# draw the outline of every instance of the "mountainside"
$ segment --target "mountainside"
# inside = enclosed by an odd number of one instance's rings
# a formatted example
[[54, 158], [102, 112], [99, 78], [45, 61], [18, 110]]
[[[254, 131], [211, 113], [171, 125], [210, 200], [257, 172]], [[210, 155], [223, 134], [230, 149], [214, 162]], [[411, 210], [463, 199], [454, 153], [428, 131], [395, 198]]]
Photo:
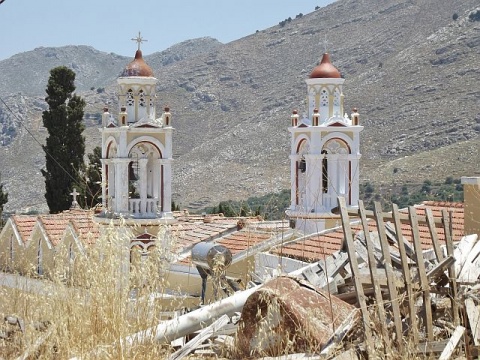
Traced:
[[[239, 199], [289, 188], [289, 160], [290, 142], [288, 128], [292, 109], [305, 110], [306, 85], [304, 81], [324, 51], [322, 41], [326, 36], [332, 61], [345, 78], [345, 108], [358, 107], [365, 128], [361, 135], [361, 177], [374, 183], [400, 181], [418, 182], [480, 173], [478, 151], [480, 147], [480, 70], [478, 64], [480, 49], [480, 22], [474, 20], [479, 0], [386, 0], [379, 3], [365, 0], [341, 0], [306, 15], [227, 44], [222, 44], [213, 39], [195, 39], [145, 57], [158, 79], [158, 111], [167, 103], [173, 114], [175, 159], [173, 177], [174, 201], [184, 207], [198, 208], [227, 199]], [[85, 46], [70, 46], [61, 48], [40, 48], [0, 62], [0, 94], [15, 113], [22, 117], [24, 126], [42, 141], [46, 135], [41, 126], [41, 112], [44, 108], [44, 91], [50, 68], [63, 64], [76, 71], [78, 92], [87, 100], [86, 132], [89, 149], [100, 144], [98, 117], [105, 103], [116, 112], [115, 78], [131, 59], [101, 52]], [[7, 210], [43, 203], [43, 178], [39, 172], [45, 161], [41, 148], [0, 103], [1, 174], [10, 198]]]

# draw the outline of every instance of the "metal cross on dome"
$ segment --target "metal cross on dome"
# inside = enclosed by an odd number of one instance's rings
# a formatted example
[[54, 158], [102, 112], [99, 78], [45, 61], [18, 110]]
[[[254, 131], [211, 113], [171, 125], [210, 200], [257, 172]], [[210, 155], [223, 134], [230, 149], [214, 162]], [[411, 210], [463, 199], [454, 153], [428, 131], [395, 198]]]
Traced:
[[141, 36], [141, 32], [139, 30], [138, 36], [135, 38], [130, 39], [133, 41], [136, 41], [138, 45], [138, 50], [140, 50], [140, 47], [142, 43], [148, 41], [148, 40], [142, 38]]

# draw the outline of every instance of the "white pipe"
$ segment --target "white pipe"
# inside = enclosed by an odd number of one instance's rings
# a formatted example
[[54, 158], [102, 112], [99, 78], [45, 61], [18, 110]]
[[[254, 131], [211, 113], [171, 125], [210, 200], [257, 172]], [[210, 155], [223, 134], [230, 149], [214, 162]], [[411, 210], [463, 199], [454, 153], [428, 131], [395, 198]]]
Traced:
[[[206, 327], [212, 323], [221, 316], [225, 314], [231, 316], [236, 312], [241, 311], [248, 297], [256, 291], [261, 286], [259, 285], [246, 290], [237, 292], [231, 296], [209, 305], [205, 306], [174, 319], [168, 320], [161, 323], [156, 326], [136, 333], [120, 340], [122, 347], [130, 347], [137, 344], [141, 344], [149, 340], [153, 339], [160, 342], [168, 342], [187, 335]], [[70, 360], [78, 360], [82, 357], [75, 357]], [[90, 355], [94, 355], [97, 352], [94, 349]]]

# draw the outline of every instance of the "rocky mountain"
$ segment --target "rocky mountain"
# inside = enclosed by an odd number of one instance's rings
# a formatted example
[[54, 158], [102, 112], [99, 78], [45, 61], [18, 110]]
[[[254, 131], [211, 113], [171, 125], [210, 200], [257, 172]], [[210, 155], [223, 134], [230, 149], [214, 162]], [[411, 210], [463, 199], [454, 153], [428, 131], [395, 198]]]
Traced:
[[[289, 188], [289, 126], [291, 110], [297, 109], [302, 113], [305, 109], [306, 86], [304, 81], [324, 51], [323, 39], [327, 38], [332, 61], [346, 80], [344, 88], [347, 109], [358, 106], [365, 129], [362, 133], [361, 178], [376, 183], [421, 182], [426, 179], [441, 180], [447, 177], [479, 174], [480, 122], [480, 70], [478, 63], [480, 52], [480, 28], [478, 0], [386, 0], [379, 2], [364, 0], [339, 0], [333, 4], [227, 44], [222, 44], [213, 39], [195, 39], [145, 57], [158, 79], [159, 108], [168, 103], [173, 112], [175, 161], [173, 180], [175, 202], [194, 209], [226, 199], [239, 199]], [[76, 70], [78, 91], [87, 100], [86, 133], [89, 149], [100, 144], [97, 119], [105, 103], [115, 110], [115, 78], [130, 59], [80, 46], [69, 46], [61, 48], [40, 48], [0, 62], [0, 94], [17, 118], [0, 103], [1, 163], [0, 171], [10, 199], [6, 209], [18, 209], [43, 204], [43, 178], [39, 172], [44, 163], [44, 154], [30, 133], [41, 143], [46, 135], [41, 125], [41, 111], [45, 108], [44, 91], [50, 68], [62, 64]]]

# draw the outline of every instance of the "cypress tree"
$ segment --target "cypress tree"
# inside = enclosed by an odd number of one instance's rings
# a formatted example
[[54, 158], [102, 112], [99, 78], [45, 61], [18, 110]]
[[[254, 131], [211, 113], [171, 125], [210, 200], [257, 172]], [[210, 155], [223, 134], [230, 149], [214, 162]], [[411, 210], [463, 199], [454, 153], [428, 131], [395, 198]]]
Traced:
[[8, 193], [3, 190], [3, 185], [4, 184], [0, 183], [0, 230], [3, 226], [3, 220], [2, 218], [4, 205], [8, 202]]
[[102, 192], [101, 181], [102, 180], [101, 175], [102, 166], [101, 161], [101, 148], [97, 146], [93, 150], [92, 154], [88, 154], [89, 163], [86, 169], [86, 201], [86, 207], [94, 207], [98, 204], [101, 204], [101, 196]]
[[85, 101], [73, 93], [75, 89], [75, 73], [63, 65], [51, 70], [46, 91], [47, 95], [45, 99], [50, 108], [43, 112], [43, 124], [49, 133], [43, 148], [46, 153], [46, 169], [41, 171], [45, 179], [46, 191], [45, 196], [50, 213], [58, 213], [69, 208], [72, 202], [70, 194], [76, 184], [80, 187], [84, 165], [83, 160], [85, 152], [85, 138], [82, 134], [84, 127], [83, 120]]

